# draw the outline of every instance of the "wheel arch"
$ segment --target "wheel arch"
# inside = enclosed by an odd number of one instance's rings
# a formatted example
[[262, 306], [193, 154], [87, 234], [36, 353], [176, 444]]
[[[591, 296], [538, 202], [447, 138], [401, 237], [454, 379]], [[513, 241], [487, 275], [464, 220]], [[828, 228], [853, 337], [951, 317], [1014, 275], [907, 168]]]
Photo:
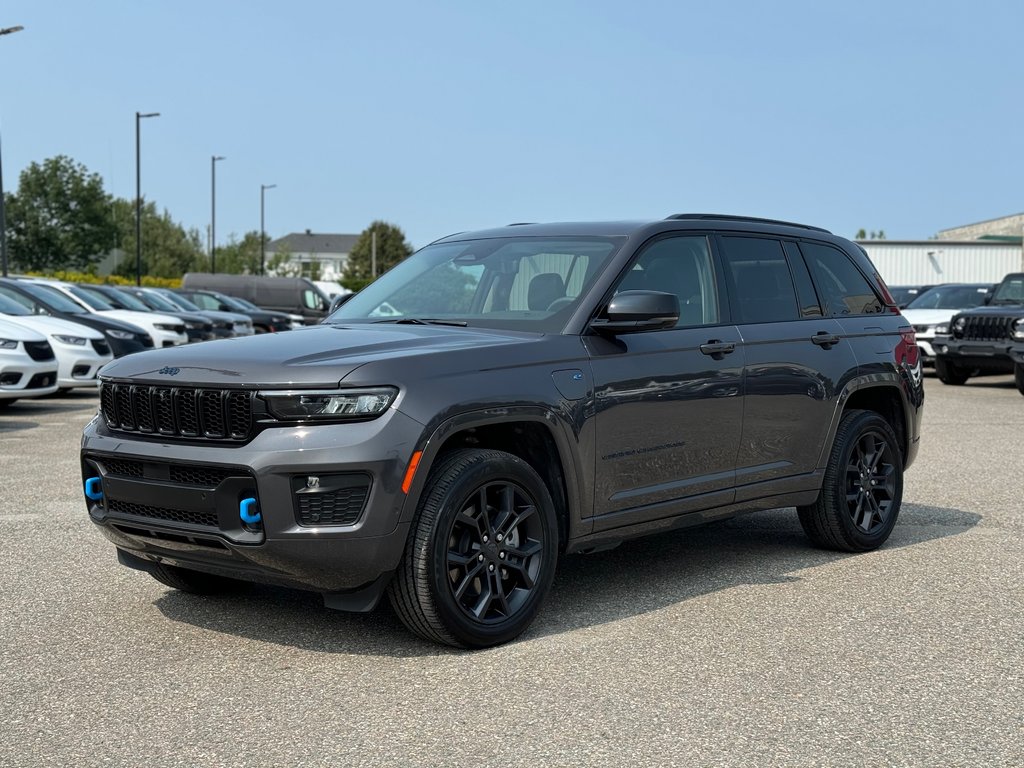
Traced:
[[918, 411], [907, 398], [904, 388], [896, 377], [879, 379], [878, 375], [861, 377], [850, 381], [844, 389], [834, 416], [829, 435], [818, 462], [820, 468], [827, 458], [843, 415], [850, 410], [863, 410], [877, 412], [891, 425], [897, 436], [905, 469], [910, 466], [916, 452], [917, 431], [915, 415]]
[[433, 430], [418, 449], [421, 453], [401, 515], [401, 522], [411, 521], [414, 517], [431, 470], [446, 453], [461, 448], [496, 449], [518, 456], [538, 473], [551, 493], [559, 526], [559, 548], [564, 550], [567, 541], [588, 532], [581, 520], [582, 497], [576, 441], [570, 437], [571, 432], [551, 410], [529, 406], [463, 413], [447, 419]]

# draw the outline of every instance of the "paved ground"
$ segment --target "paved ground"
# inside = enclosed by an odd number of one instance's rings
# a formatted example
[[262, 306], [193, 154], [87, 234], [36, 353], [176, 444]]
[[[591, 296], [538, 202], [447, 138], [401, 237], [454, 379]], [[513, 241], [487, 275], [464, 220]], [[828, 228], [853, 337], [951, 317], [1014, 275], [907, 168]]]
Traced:
[[0, 420], [0, 766], [494, 765], [499, 766], [1024, 765], [1024, 440], [1024, 401], [1006, 377], [950, 389], [929, 378], [923, 449], [907, 480], [904, 511], [889, 545], [871, 554], [847, 557], [808, 548], [791, 509], [763, 513], [715, 526], [632, 543], [610, 553], [564, 558], [545, 613], [519, 642], [476, 654], [450, 651], [412, 639], [387, 609], [365, 616], [328, 612], [310, 595], [256, 587], [219, 600], [185, 597], [116, 564], [113, 551], [88, 522], [79, 493], [78, 434], [95, 409], [95, 396], [78, 395], [14, 405]]

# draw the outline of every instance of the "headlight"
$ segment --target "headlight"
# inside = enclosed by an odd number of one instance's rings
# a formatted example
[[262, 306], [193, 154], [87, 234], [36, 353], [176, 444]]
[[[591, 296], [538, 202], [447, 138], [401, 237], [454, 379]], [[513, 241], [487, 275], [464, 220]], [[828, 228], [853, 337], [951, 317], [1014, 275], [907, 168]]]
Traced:
[[17, 349], [19, 342], [15, 340], [0, 339], [0, 349]]
[[170, 332], [178, 332], [178, 329], [180, 326], [172, 324], [167, 324], [157, 323], [153, 325], [157, 329]]
[[259, 393], [266, 401], [271, 414], [281, 420], [309, 420], [362, 419], [375, 417], [386, 411], [397, 395], [397, 389], [390, 387], [379, 387], [349, 391], [295, 391], [281, 392], [267, 391]]
[[1024, 340], [1024, 318], [1019, 318], [1021, 319], [1016, 320], [1013, 327], [1013, 335], [1014, 339], [1020, 340]]
[[81, 346], [85, 346], [88, 341], [86, 338], [73, 336], [61, 335], [54, 335], [53, 338], [58, 342], [69, 345]]
[[130, 340], [134, 339], [136, 334], [130, 331], [116, 330], [107, 330], [106, 334], [112, 338], [123, 340]]
[[936, 335], [949, 335], [949, 323], [942, 323], [935, 325], [934, 330]]

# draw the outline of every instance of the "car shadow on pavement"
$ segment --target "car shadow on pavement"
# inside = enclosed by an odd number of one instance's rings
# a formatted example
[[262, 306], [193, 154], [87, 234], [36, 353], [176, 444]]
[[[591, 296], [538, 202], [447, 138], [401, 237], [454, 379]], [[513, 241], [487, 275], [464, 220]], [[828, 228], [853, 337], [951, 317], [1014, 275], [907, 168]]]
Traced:
[[0, 417], [0, 433], [21, 431], [30, 430], [39, 426], [39, 422], [31, 421], [12, 420], [6, 417]]
[[[761, 512], [710, 525], [681, 530], [628, 542], [613, 550], [589, 555], [562, 556], [555, 580], [538, 620], [521, 638], [521, 642], [626, 619], [721, 590], [747, 585], [792, 583], [809, 577], [799, 572], [858, 556], [813, 548], [803, 534], [793, 508]], [[371, 614], [351, 614], [324, 609], [318, 594], [256, 585], [241, 585], [236, 592], [216, 597], [199, 597], [170, 590], [153, 603], [168, 619], [227, 634], [316, 652], [401, 657], [432, 656], [465, 652], [421, 641], [405, 629], [385, 601]], [[905, 504], [892, 537], [879, 552], [886, 552], [962, 533], [978, 524], [982, 516], [961, 510]]]

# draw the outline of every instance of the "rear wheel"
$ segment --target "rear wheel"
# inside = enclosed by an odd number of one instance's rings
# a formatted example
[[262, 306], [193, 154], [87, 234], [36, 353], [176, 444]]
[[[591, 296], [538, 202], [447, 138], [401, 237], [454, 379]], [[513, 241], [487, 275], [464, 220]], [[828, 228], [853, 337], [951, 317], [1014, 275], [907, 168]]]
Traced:
[[1015, 383], [1020, 393], [1024, 396], [1024, 364], [1017, 363], [1014, 368], [1014, 375]]
[[878, 414], [872, 411], [853, 410], [844, 414], [837, 432], [826, 468], [822, 488], [815, 503], [798, 508], [799, 519], [808, 537], [818, 546], [842, 551], [859, 552], [875, 549], [886, 541], [894, 526], [900, 510], [903, 485], [903, 461], [897, 438], [891, 426]]
[[204, 595], [218, 594], [229, 590], [238, 583], [227, 578], [170, 565], [162, 564], [155, 564], [149, 572], [153, 578], [164, 585], [186, 593]]
[[389, 587], [389, 598], [396, 612], [408, 629], [425, 639], [460, 647], [483, 648], [507, 642], [522, 633], [534, 619], [551, 584], [557, 559], [558, 531], [551, 495], [537, 472], [519, 457], [496, 450], [458, 450], [446, 456], [432, 469], [400, 567]]
[[950, 362], [938, 356], [935, 362], [935, 368], [937, 376], [945, 385], [963, 385], [969, 379], [969, 372]]

